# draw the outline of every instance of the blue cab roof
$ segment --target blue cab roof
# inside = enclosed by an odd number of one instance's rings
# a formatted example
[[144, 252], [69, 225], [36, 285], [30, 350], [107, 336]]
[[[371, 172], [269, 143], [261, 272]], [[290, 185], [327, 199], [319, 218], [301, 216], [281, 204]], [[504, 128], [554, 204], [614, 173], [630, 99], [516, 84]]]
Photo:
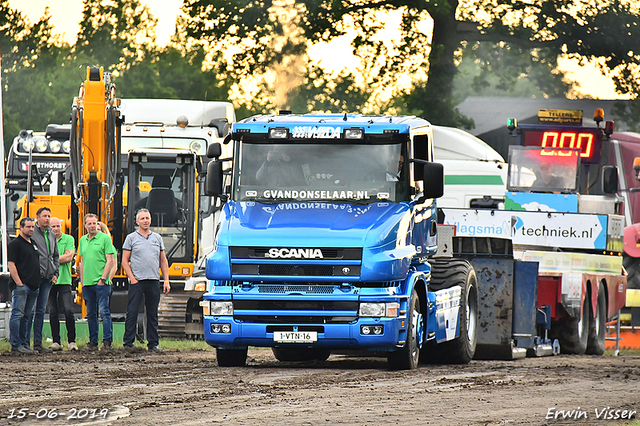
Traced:
[[400, 134], [408, 134], [411, 128], [429, 126], [429, 121], [413, 116], [366, 115], [351, 113], [340, 114], [328, 113], [312, 113], [310, 114], [295, 114], [259, 115], [250, 117], [233, 124], [233, 133], [248, 131], [253, 134], [267, 133], [269, 128], [282, 127], [292, 130], [297, 127], [304, 126], [315, 127], [338, 127], [342, 130], [352, 128], [363, 128], [366, 134], [381, 134], [387, 131], [396, 131]]

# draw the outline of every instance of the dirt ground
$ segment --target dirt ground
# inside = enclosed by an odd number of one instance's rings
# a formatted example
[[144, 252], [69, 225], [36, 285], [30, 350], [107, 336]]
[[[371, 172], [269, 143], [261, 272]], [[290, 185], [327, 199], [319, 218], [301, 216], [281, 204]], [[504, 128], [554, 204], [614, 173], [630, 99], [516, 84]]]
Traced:
[[326, 362], [298, 363], [279, 363], [268, 349], [250, 349], [247, 367], [219, 368], [213, 350], [171, 351], [160, 354], [114, 352], [110, 354], [81, 352], [20, 356], [4, 353], [0, 355], [0, 424], [37, 424], [190, 425], [213, 424], [238, 425], [383, 425], [405, 424], [438, 425], [538, 425], [627, 424], [629, 416], [636, 422], [640, 417], [640, 357], [561, 356], [504, 361], [474, 361], [467, 365], [427, 365], [413, 371], [390, 371], [382, 358], [351, 358], [333, 355]]

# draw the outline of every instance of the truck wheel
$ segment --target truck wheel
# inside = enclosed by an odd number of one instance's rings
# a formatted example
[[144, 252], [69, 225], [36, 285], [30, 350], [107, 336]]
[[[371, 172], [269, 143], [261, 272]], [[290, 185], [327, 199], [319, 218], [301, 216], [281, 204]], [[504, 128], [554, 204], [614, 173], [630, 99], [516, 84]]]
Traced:
[[605, 348], [605, 334], [607, 310], [605, 290], [602, 282], [599, 286], [599, 288], [596, 309], [596, 314], [594, 318], [590, 317], [589, 326], [588, 343], [586, 353], [596, 355], [603, 355]]
[[242, 366], [246, 365], [247, 353], [247, 348], [241, 349], [230, 349], [216, 348], [216, 354], [219, 367], [231, 367]]
[[640, 258], [635, 258], [623, 253], [623, 265], [628, 274], [627, 279], [627, 289], [635, 289], [640, 288]]
[[462, 289], [460, 310], [459, 314], [460, 336], [452, 340], [438, 344], [434, 341], [430, 341], [423, 354], [423, 361], [431, 363], [468, 364], [474, 356], [477, 342], [478, 304], [477, 279], [474, 268], [466, 259], [453, 259], [447, 260], [432, 260], [432, 274], [430, 288], [439, 290], [459, 285]]
[[573, 318], [568, 321], [553, 323], [550, 331], [551, 339], [558, 339], [560, 344], [561, 353], [568, 354], [576, 354], [580, 355], [585, 354], [588, 341], [590, 316], [589, 303], [586, 297], [585, 297], [580, 318]]
[[421, 310], [421, 303], [417, 291], [414, 289], [412, 294], [408, 318], [406, 341], [404, 347], [396, 351], [389, 353], [388, 358], [389, 368], [396, 370], [407, 370], [417, 368], [420, 357], [420, 348], [424, 333], [424, 319]]
[[272, 351], [275, 357], [278, 361], [285, 362], [311, 361], [315, 360], [322, 361], [326, 360], [330, 355], [330, 351], [326, 349], [312, 348], [279, 347], [273, 347]]

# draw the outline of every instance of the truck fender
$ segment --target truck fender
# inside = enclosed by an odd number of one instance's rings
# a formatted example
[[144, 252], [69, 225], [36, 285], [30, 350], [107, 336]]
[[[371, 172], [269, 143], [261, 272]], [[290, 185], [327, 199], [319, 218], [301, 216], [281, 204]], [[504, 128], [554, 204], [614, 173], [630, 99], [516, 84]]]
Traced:
[[407, 298], [407, 302], [409, 302], [409, 299], [413, 293], [413, 289], [415, 289], [420, 298], [423, 308], [422, 312], [426, 313], [429, 305], [427, 295], [427, 289], [428, 275], [421, 271], [412, 271], [406, 281], [405, 280], [406, 285], [402, 292]]

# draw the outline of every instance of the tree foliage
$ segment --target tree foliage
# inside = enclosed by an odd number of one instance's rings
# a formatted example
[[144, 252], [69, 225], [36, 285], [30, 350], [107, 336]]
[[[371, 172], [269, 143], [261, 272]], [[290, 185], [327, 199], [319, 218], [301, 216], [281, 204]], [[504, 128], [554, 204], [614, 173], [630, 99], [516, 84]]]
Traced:
[[[436, 123], [470, 128], [473, 123], [454, 109], [456, 104], [471, 94], [513, 93], [518, 95], [552, 97], [565, 94], [569, 83], [556, 68], [559, 55], [597, 62], [603, 73], [613, 78], [618, 92], [636, 97], [640, 91], [640, 38], [638, 32], [639, 4], [633, 0], [526, 0], [184, 0], [185, 19], [178, 20], [173, 41], [168, 47], [157, 47], [154, 29], [157, 21], [139, 0], [83, 0], [83, 15], [77, 42], [71, 46], [52, 34], [49, 12], [32, 24], [5, 0], [0, 0], [0, 40], [4, 110], [4, 134], [7, 145], [22, 127], [41, 131], [49, 122], [67, 123], [71, 102], [85, 76], [86, 65], [100, 65], [113, 72], [119, 96], [197, 99], [235, 99], [238, 117], [286, 108], [297, 112], [318, 111], [404, 112], [423, 116]], [[352, 36], [352, 52], [362, 60], [356, 71], [329, 72], [310, 59], [309, 50], [313, 44], [331, 41], [344, 36]], [[413, 87], [389, 95], [401, 77], [413, 79]], [[624, 112], [633, 121], [634, 108]]]
[[206, 46], [196, 42], [188, 43], [177, 35], [172, 45], [163, 48], [156, 46], [154, 29], [157, 21], [138, 0], [119, 0], [107, 3], [96, 0], [84, 0], [84, 10], [77, 42], [72, 46], [53, 35], [48, 9], [43, 17], [34, 24], [30, 24], [22, 13], [10, 8], [8, 0], [0, 0], [0, 43], [2, 66], [4, 133], [5, 147], [9, 147], [20, 129], [44, 130], [49, 123], [68, 123], [72, 100], [78, 93], [80, 85], [86, 78], [86, 66], [102, 66], [113, 73], [119, 97], [142, 98], [165, 98], [227, 100], [231, 81], [226, 78], [225, 69], [217, 66], [218, 56], [207, 52]]
[[151, 14], [147, 6], [142, 6], [139, 0], [113, 0], [109, 2], [104, 2], [100, 0], [84, 0], [83, 17], [75, 48], [77, 54], [93, 58], [111, 72], [122, 71], [144, 58], [144, 53], [149, 51], [151, 45], [155, 44], [156, 37], [155, 30], [158, 21]]
[[[296, 4], [300, 14], [298, 23], [307, 44], [330, 41], [354, 31], [353, 52], [369, 70], [367, 84], [383, 89], [390, 86], [401, 75], [419, 75], [428, 68], [428, 80], [417, 80], [414, 88], [401, 96], [399, 103], [439, 124], [466, 125], [453, 107], [454, 80], [460, 56], [471, 56], [480, 53], [482, 72], [473, 78], [477, 89], [497, 75], [499, 87], [508, 89], [526, 74], [542, 96], [561, 94], [566, 90], [560, 74], [552, 72], [560, 55], [598, 62], [603, 73], [613, 78], [619, 93], [638, 93], [640, 52], [638, 28], [638, 3], [632, 0], [530, 0], [526, 1], [500, 0], [299, 0]], [[227, 43], [237, 49], [233, 62], [236, 72], [246, 76], [268, 69], [284, 51], [275, 47], [273, 41], [282, 35], [282, 28], [270, 13], [276, 5], [274, 1], [248, 0], [187, 0], [183, 10], [191, 17], [186, 31], [190, 36], [208, 40], [213, 43]], [[399, 35], [392, 39], [379, 35], [390, 13], [400, 14]], [[298, 49], [306, 45], [296, 44]]]

